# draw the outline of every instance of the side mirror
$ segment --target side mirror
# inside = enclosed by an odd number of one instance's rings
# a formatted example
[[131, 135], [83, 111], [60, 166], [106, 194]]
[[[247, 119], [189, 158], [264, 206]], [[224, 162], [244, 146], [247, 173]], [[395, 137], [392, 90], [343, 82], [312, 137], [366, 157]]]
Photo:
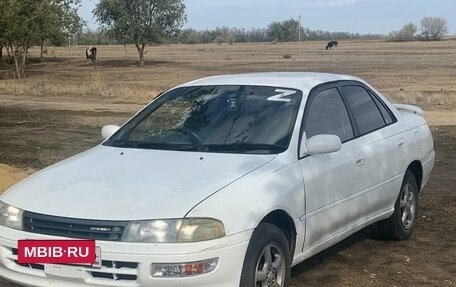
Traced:
[[335, 135], [324, 134], [320, 135], [316, 135], [312, 137], [305, 142], [305, 146], [307, 150], [300, 153], [305, 153], [302, 155], [307, 155], [326, 154], [336, 152], [342, 148], [342, 144], [340, 138]]
[[107, 125], [103, 127], [101, 131], [101, 136], [102, 134], [103, 139], [107, 139], [113, 135], [116, 132], [120, 129], [120, 127], [115, 125]]

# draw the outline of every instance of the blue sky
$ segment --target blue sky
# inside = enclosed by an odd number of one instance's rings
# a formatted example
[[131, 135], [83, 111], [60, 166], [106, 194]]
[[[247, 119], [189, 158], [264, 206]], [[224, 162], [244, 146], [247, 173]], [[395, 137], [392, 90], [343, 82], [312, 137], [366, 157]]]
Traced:
[[[303, 27], [314, 29], [367, 33], [387, 33], [391, 31], [400, 29], [402, 25], [408, 22], [418, 22], [424, 16], [437, 16], [447, 18], [450, 34], [456, 34], [456, 0], [280, 0], [185, 0], [188, 21], [185, 26], [198, 29], [214, 28], [218, 26], [239, 27], [249, 28], [254, 27], [266, 27], [271, 22], [284, 20], [292, 17], [297, 19], [301, 13]], [[87, 21], [90, 28], [96, 28], [97, 25], [91, 14], [98, 0], [82, 0], [82, 5], [79, 11], [82, 17]]]

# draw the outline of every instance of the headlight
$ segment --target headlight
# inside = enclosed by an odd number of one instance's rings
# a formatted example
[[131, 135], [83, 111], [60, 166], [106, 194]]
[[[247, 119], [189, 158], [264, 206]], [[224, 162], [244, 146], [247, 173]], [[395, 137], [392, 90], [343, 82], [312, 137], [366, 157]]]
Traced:
[[175, 243], [196, 242], [216, 239], [225, 236], [225, 232], [223, 224], [219, 221], [214, 219], [191, 218], [189, 219], [177, 219], [161, 220], [139, 221], [129, 223], [124, 233], [123, 241], [127, 242], [150, 243]]
[[15, 229], [21, 230], [22, 228], [22, 219], [23, 211], [17, 208], [0, 201], [0, 225], [6, 226]]

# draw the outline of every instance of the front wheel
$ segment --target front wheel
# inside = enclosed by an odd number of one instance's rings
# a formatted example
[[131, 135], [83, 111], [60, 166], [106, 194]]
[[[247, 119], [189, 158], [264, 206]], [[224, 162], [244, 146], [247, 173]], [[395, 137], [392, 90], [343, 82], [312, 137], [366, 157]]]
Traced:
[[399, 196], [395, 204], [395, 210], [391, 217], [378, 223], [381, 235], [383, 238], [391, 240], [406, 240], [412, 235], [415, 225], [418, 209], [418, 190], [416, 181], [414, 175], [408, 169], [404, 177]]
[[243, 270], [242, 270], [240, 287], [286, 287], [290, 285], [291, 269], [291, 265], [290, 252], [288, 242], [283, 233], [279, 228], [274, 225], [267, 223], [262, 223], [255, 230], [250, 241], [244, 261]]

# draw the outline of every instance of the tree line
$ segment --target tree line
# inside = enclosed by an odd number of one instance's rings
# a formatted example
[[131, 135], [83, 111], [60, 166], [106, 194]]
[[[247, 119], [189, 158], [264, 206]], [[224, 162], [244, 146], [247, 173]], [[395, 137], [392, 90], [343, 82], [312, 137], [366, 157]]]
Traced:
[[399, 30], [390, 32], [387, 39], [394, 41], [399, 41], [428, 40], [440, 40], [447, 35], [449, 31], [446, 19], [439, 17], [423, 17], [419, 24], [419, 29], [417, 24], [412, 22], [406, 24]]
[[[382, 34], [365, 34], [345, 32], [331, 32], [318, 29], [314, 30], [302, 26], [299, 21], [293, 18], [279, 22], [274, 22], [270, 24], [265, 28], [253, 28], [247, 29], [243, 28], [217, 27], [213, 29], [198, 30], [191, 28], [174, 31], [176, 32], [168, 37], [155, 39], [155, 44], [165, 43], [184, 44], [200, 44], [215, 43], [220, 44], [227, 43], [231, 44], [238, 43], [265, 42], [285, 42], [310, 41], [351, 40], [385, 40], [400, 41], [423, 40], [440, 40], [449, 33], [446, 19], [438, 17], [424, 17], [420, 22], [419, 28], [416, 23], [408, 23], [399, 30], [390, 32], [388, 35]], [[83, 45], [124, 44], [130, 42], [124, 38], [115, 37], [111, 37], [106, 29], [96, 30], [86, 29], [82, 29], [75, 35], [74, 40], [76, 44]]]
[[290, 42], [307, 41], [328, 40], [337, 39], [341, 40], [362, 39], [384, 39], [386, 36], [379, 34], [364, 34], [345, 32], [334, 32], [319, 30], [314, 30], [302, 27], [296, 19], [290, 19], [280, 22], [273, 22], [266, 28], [254, 28], [248, 29], [240, 28], [218, 27], [212, 30], [207, 30], [199, 31], [190, 28], [182, 30], [178, 38], [171, 39], [173, 43], [191, 44], [212, 43], [222, 44], [223, 43], [230, 43], [269, 42]]
[[[385, 35], [381, 34], [365, 34], [345, 32], [334, 32], [319, 30], [314, 30], [301, 26], [298, 20], [292, 19], [272, 23], [266, 28], [252, 28], [248, 29], [242, 28], [217, 27], [213, 29], [198, 30], [191, 28], [182, 29], [170, 37], [161, 39], [160, 43], [187, 44], [200, 44], [215, 43], [220, 44], [227, 43], [231, 44], [236, 43], [267, 42], [287, 42], [308, 41], [328, 40], [337, 39], [341, 40], [362, 39], [385, 39]], [[75, 43], [82, 45], [125, 44], [124, 40], [117, 41], [115, 38], [109, 37], [105, 30], [80, 29], [75, 38]]]

